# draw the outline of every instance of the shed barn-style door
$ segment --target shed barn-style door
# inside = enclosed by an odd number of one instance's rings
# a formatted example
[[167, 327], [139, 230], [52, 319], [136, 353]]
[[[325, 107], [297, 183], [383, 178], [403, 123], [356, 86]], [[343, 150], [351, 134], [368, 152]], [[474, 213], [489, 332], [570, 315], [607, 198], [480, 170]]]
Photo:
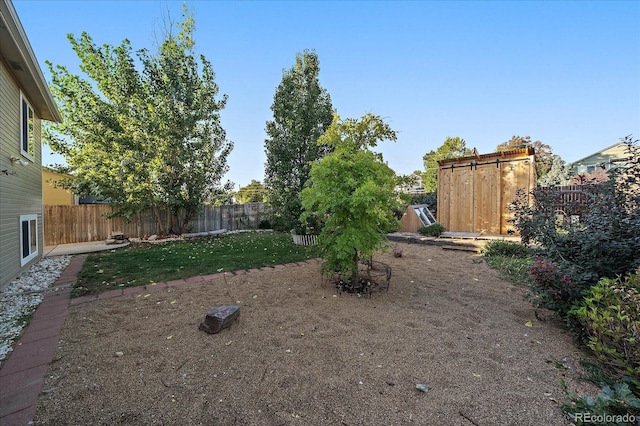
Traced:
[[[448, 204], [443, 213], [448, 213], [446, 217], [439, 217], [439, 221], [448, 229], [458, 232], [476, 232], [496, 234], [500, 234], [500, 192], [498, 188], [499, 169], [494, 164], [452, 169], [440, 175], [445, 181], [443, 187], [451, 190], [442, 192], [443, 204]], [[438, 208], [439, 215], [442, 209]]]
[[528, 193], [535, 185], [534, 151], [526, 149], [521, 150], [441, 161], [438, 176], [438, 220], [448, 231], [490, 234], [508, 234], [513, 227], [507, 221], [513, 216], [508, 210], [508, 205], [514, 201], [517, 189], [525, 189]]
[[459, 232], [473, 232], [473, 171], [469, 168], [463, 168], [454, 170], [452, 177], [452, 184], [451, 188], [455, 196], [455, 200], [452, 196], [451, 202], [455, 205], [455, 209], [452, 209], [451, 222], [451, 229], [459, 229]]
[[500, 234], [501, 213], [500, 204], [500, 165], [490, 164], [484, 164], [476, 167], [473, 174], [473, 182], [474, 186], [473, 193], [474, 202], [472, 219], [473, 223], [473, 230], [470, 232], [480, 232], [486, 234]]

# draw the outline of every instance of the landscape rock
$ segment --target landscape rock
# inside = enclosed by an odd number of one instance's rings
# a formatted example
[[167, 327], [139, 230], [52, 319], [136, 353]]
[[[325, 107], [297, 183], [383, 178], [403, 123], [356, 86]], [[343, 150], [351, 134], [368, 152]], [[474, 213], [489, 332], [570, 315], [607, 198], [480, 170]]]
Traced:
[[150, 236], [149, 235], [148, 241], [153, 241], [157, 240], [158, 236], [155, 234]]
[[396, 243], [393, 251], [394, 257], [398, 257], [396, 258], [402, 257], [403, 250], [401, 246], [397, 243]]
[[199, 329], [211, 334], [215, 334], [228, 327], [236, 320], [240, 313], [240, 309], [239, 306], [233, 305], [221, 305], [210, 308], [206, 315], [205, 320], [200, 324]]
[[123, 232], [119, 231], [115, 231], [111, 233], [111, 235], [110, 239], [117, 240], [121, 240], [123, 241], [127, 239], [126, 235]]
[[427, 393], [429, 389], [428, 388], [426, 385], [422, 384], [416, 384], [416, 389], [422, 392]]
[[124, 244], [127, 241], [125, 240], [107, 239], [106, 241], [105, 239], [105, 244], [108, 245]]
[[204, 237], [209, 235], [209, 233], [205, 231], [205, 232], [188, 233], [184, 233], [183, 236], [183, 238], [187, 239], [199, 237]]

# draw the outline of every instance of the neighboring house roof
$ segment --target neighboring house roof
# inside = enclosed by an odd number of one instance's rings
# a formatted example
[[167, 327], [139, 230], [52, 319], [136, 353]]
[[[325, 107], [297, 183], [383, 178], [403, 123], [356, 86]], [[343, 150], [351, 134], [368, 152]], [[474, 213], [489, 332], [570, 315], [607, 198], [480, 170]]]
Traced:
[[46, 166], [42, 166], [43, 173], [44, 171], [48, 172], [50, 178], [54, 178], [58, 180], [65, 179], [69, 179], [73, 178], [73, 176], [69, 174], [65, 173], [61, 173], [51, 168]]
[[608, 161], [611, 159], [622, 158], [626, 156], [626, 148], [627, 144], [623, 142], [619, 142], [592, 154], [577, 160], [571, 163], [573, 166], [587, 163], [591, 164], [596, 163], [600, 163], [604, 160]]
[[422, 176], [417, 173], [413, 173], [409, 176], [413, 178], [413, 185], [405, 184], [396, 186], [395, 190], [401, 192], [412, 194], [423, 193], [424, 189], [422, 181]]
[[42, 119], [55, 122], [62, 122], [62, 117], [49, 90], [41, 69], [39, 65], [11, 0], [0, 0], [0, 57], [5, 61], [35, 110]]

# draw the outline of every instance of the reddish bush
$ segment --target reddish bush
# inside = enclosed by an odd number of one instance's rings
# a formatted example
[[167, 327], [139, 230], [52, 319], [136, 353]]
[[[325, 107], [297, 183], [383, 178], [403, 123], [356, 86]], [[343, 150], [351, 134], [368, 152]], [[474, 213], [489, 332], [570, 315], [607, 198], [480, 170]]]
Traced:
[[528, 269], [533, 281], [532, 289], [533, 300], [536, 304], [556, 311], [564, 318], [574, 302], [580, 295], [580, 291], [570, 277], [559, 272], [557, 265], [550, 261], [539, 257]]

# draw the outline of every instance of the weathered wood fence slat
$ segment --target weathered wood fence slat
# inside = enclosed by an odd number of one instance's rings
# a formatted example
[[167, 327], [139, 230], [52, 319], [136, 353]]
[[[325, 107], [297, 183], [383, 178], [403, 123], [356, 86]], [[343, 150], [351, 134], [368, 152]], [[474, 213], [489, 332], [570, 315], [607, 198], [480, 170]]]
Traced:
[[542, 192], [552, 197], [553, 207], [556, 211], [560, 212], [566, 215], [579, 215], [587, 209], [592, 200], [592, 196], [595, 188], [582, 185], [569, 185], [567, 186], [562, 186], [542, 187], [536, 188], [536, 191]]
[[[158, 222], [155, 214], [150, 210], [134, 215], [128, 221], [121, 217], [106, 219], [104, 215], [112, 212], [111, 206], [103, 204], [86, 204], [84, 205], [47, 205], [43, 207], [44, 219], [45, 245], [52, 245], [105, 240], [115, 231], [120, 231], [129, 237], [139, 238], [159, 233]], [[262, 220], [267, 217], [266, 207], [265, 203], [248, 203], [250, 204], [215, 206], [205, 206], [202, 212], [190, 222], [189, 232], [197, 232], [212, 231], [222, 229], [234, 230], [247, 229], [256, 229]], [[160, 211], [160, 219], [165, 222], [167, 211]]]
[[573, 185], [569, 186], [564, 186], [552, 187], [558, 196], [558, 202], [561, 204], [589, 204], [590, 199], [586, 191], [584, 186], [578, 185]]

